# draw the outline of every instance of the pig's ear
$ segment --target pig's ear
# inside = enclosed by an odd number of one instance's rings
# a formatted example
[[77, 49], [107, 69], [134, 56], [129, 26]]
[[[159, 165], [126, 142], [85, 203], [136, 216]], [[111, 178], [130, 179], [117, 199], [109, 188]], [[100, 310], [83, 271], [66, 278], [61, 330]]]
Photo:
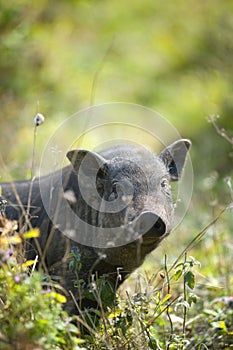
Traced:
[[159, 156], [167, 168], [170, 175], [170, 177], [171, 181], [175, 181], [179, 180], [182, 174], [182, 170], [183, 170], [188, 151], [191, 145], [191, 141], [187, 139], [182, 139], [173, 143], [167, 147], [161, 152]]
[[106, 165], [107, 161], [107, 160], [98, 154], [94, 152], [86, 150], [79, 149], [73, 149], [75, 150], [70, 150], [66, 155], [67, 157], [71, 163], [75, 171], [79, 171], [80, 166], [85, 175], [92, 175], [97, 173], [99, 169], [103, 167], [103, 165]]

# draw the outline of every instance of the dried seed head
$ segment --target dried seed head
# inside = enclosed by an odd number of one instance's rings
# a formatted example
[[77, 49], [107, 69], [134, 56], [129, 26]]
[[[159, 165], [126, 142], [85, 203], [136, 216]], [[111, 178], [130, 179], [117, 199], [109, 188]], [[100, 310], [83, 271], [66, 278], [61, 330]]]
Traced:
[[34, 122], [36, 126], [38, 126], [42, 124], [43, 124], [43, 123], [45, 119], [45, 118], [41, 113], [37, 113], [34, 119]]

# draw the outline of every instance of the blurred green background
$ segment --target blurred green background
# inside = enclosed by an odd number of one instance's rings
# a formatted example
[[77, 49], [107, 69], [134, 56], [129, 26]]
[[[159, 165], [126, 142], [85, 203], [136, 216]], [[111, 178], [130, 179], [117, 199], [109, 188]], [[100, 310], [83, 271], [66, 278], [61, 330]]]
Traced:
[[182, 136], [191, 139], [193, 143], [192, 154], [195, 179], [195, 193], [207, 193], [208, 202], [212, 196], [208, 194], [220, 178], [219, 192], [224, 201], [229, 202], [229, 193], [223, 179], [232, 174], [232, 145], [216, 134], [213, 125], [206, 120], [209, 115], [220, 115], [219, 125], [225, 128], [231, 138], [233, 134], [233, 2], [228, 0], [178, 1], [133, 0], [59, 1], [0, 0], [0, 154], [1, 180], [12, 178], [21, 179], [29, 176], [31, 164], [33, 137], [33, 118], [38, 110], [46, 116], [46, 123], [38, 129], [37, 144], [37, 163], [48, 139], [61, 122], [77, 111], [90, 105], [118, 101], [140, 104], [156, 110], [170, 121], [179, 131]]

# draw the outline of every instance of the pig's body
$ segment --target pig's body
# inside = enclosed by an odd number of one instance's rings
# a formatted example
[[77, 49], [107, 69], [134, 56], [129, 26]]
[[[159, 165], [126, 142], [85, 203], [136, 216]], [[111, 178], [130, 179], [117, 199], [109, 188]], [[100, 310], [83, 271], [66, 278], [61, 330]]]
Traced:
[[[42, 266], [48, 271], [51, 276], [61, 282], [66, 291], [71, 291], [81, 308], [96, 305], [84, 292], [89, 289], [94, 274], [97, 278], [107, 274], [107, 281], [111, 281], [114, 289], [136, 268], [141, 265], [146, 255], [157, 247], [160, 242], [168, 235], [172, 227], [174, 212], [169, 180], [176, 180], [180, 177], [190, 143], [188, 140], [180, 140], [168, 147], [158, 157], [143, 148], [126, 145], [113, 147], [98, 154], [82, 150], [69, 151], [67, 155], [72, 165], [52, 174], [33, 181], [25, 181], [12, 183], [2, 183], [2, 197], [7, 200], [5, 214], [8, 219], [17, 220], [22, 230], [30, 227], [39, 227], [41, 235], [37, 242], [30, 242], [27, 247], [27, 258], [32, 259], [39, 255]], [[70, 251], [75, 254], [79, 251], [81, 258], [81, 264], [78, 269], [70, 266]], [[74, 314], [78, 310], [70, 297], [66, 308]], [[72, 216], [72, 215], [91, 225], [81, 231], [81, 227]], [[84, 281], [79, 288], [74, 286], [74, 280]], [[94, 179], [97, 190], [93, 191], [91, 179]], [[93, 234], [98, 236], [88, 240]], [[117, 272], [120, 271], [121, 280]], [[29, 196], [30, 202], [28, 207]]]

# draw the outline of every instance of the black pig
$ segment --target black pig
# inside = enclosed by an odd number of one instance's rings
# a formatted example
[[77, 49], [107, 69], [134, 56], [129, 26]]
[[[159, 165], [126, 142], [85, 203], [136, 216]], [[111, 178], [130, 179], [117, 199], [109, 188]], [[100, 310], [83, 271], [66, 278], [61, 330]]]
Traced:
[[157, 156], [144, 148], [128, 145], [120, 145], [104, 150], [98, 154], [87, 150], [71, 150], [66, 155], [72, 164], [47, 176], [28, 181], [9, 183], [0, 183], [3, 199], [7, 201], [5, 212], [6, 217], [11, 220], [17, 220], [22, 230], [37, 226], [40, 230], [40, 239], [28, 243], [26, 254], [27, 258], [32, 259], [39, 254], [41, 264], [53, 279], [58, 279], [66, 291], [71, 291], [76, 302], [70, 297], [67, 303], [67, 310], [72, 313], [76, 313], [78, 307], [82, 309], [97, 304], [91, 286], [101, 280], [104, 285], [112, 286], [113, 292], [134, 269], [141, 265], [146, 255], [156, 248], [172, 229], [174, 210], [170, 187], [170, 181], [176, 181], [180, 178], [191, 142], [183, 139], [175, 142], [166, 148]]

